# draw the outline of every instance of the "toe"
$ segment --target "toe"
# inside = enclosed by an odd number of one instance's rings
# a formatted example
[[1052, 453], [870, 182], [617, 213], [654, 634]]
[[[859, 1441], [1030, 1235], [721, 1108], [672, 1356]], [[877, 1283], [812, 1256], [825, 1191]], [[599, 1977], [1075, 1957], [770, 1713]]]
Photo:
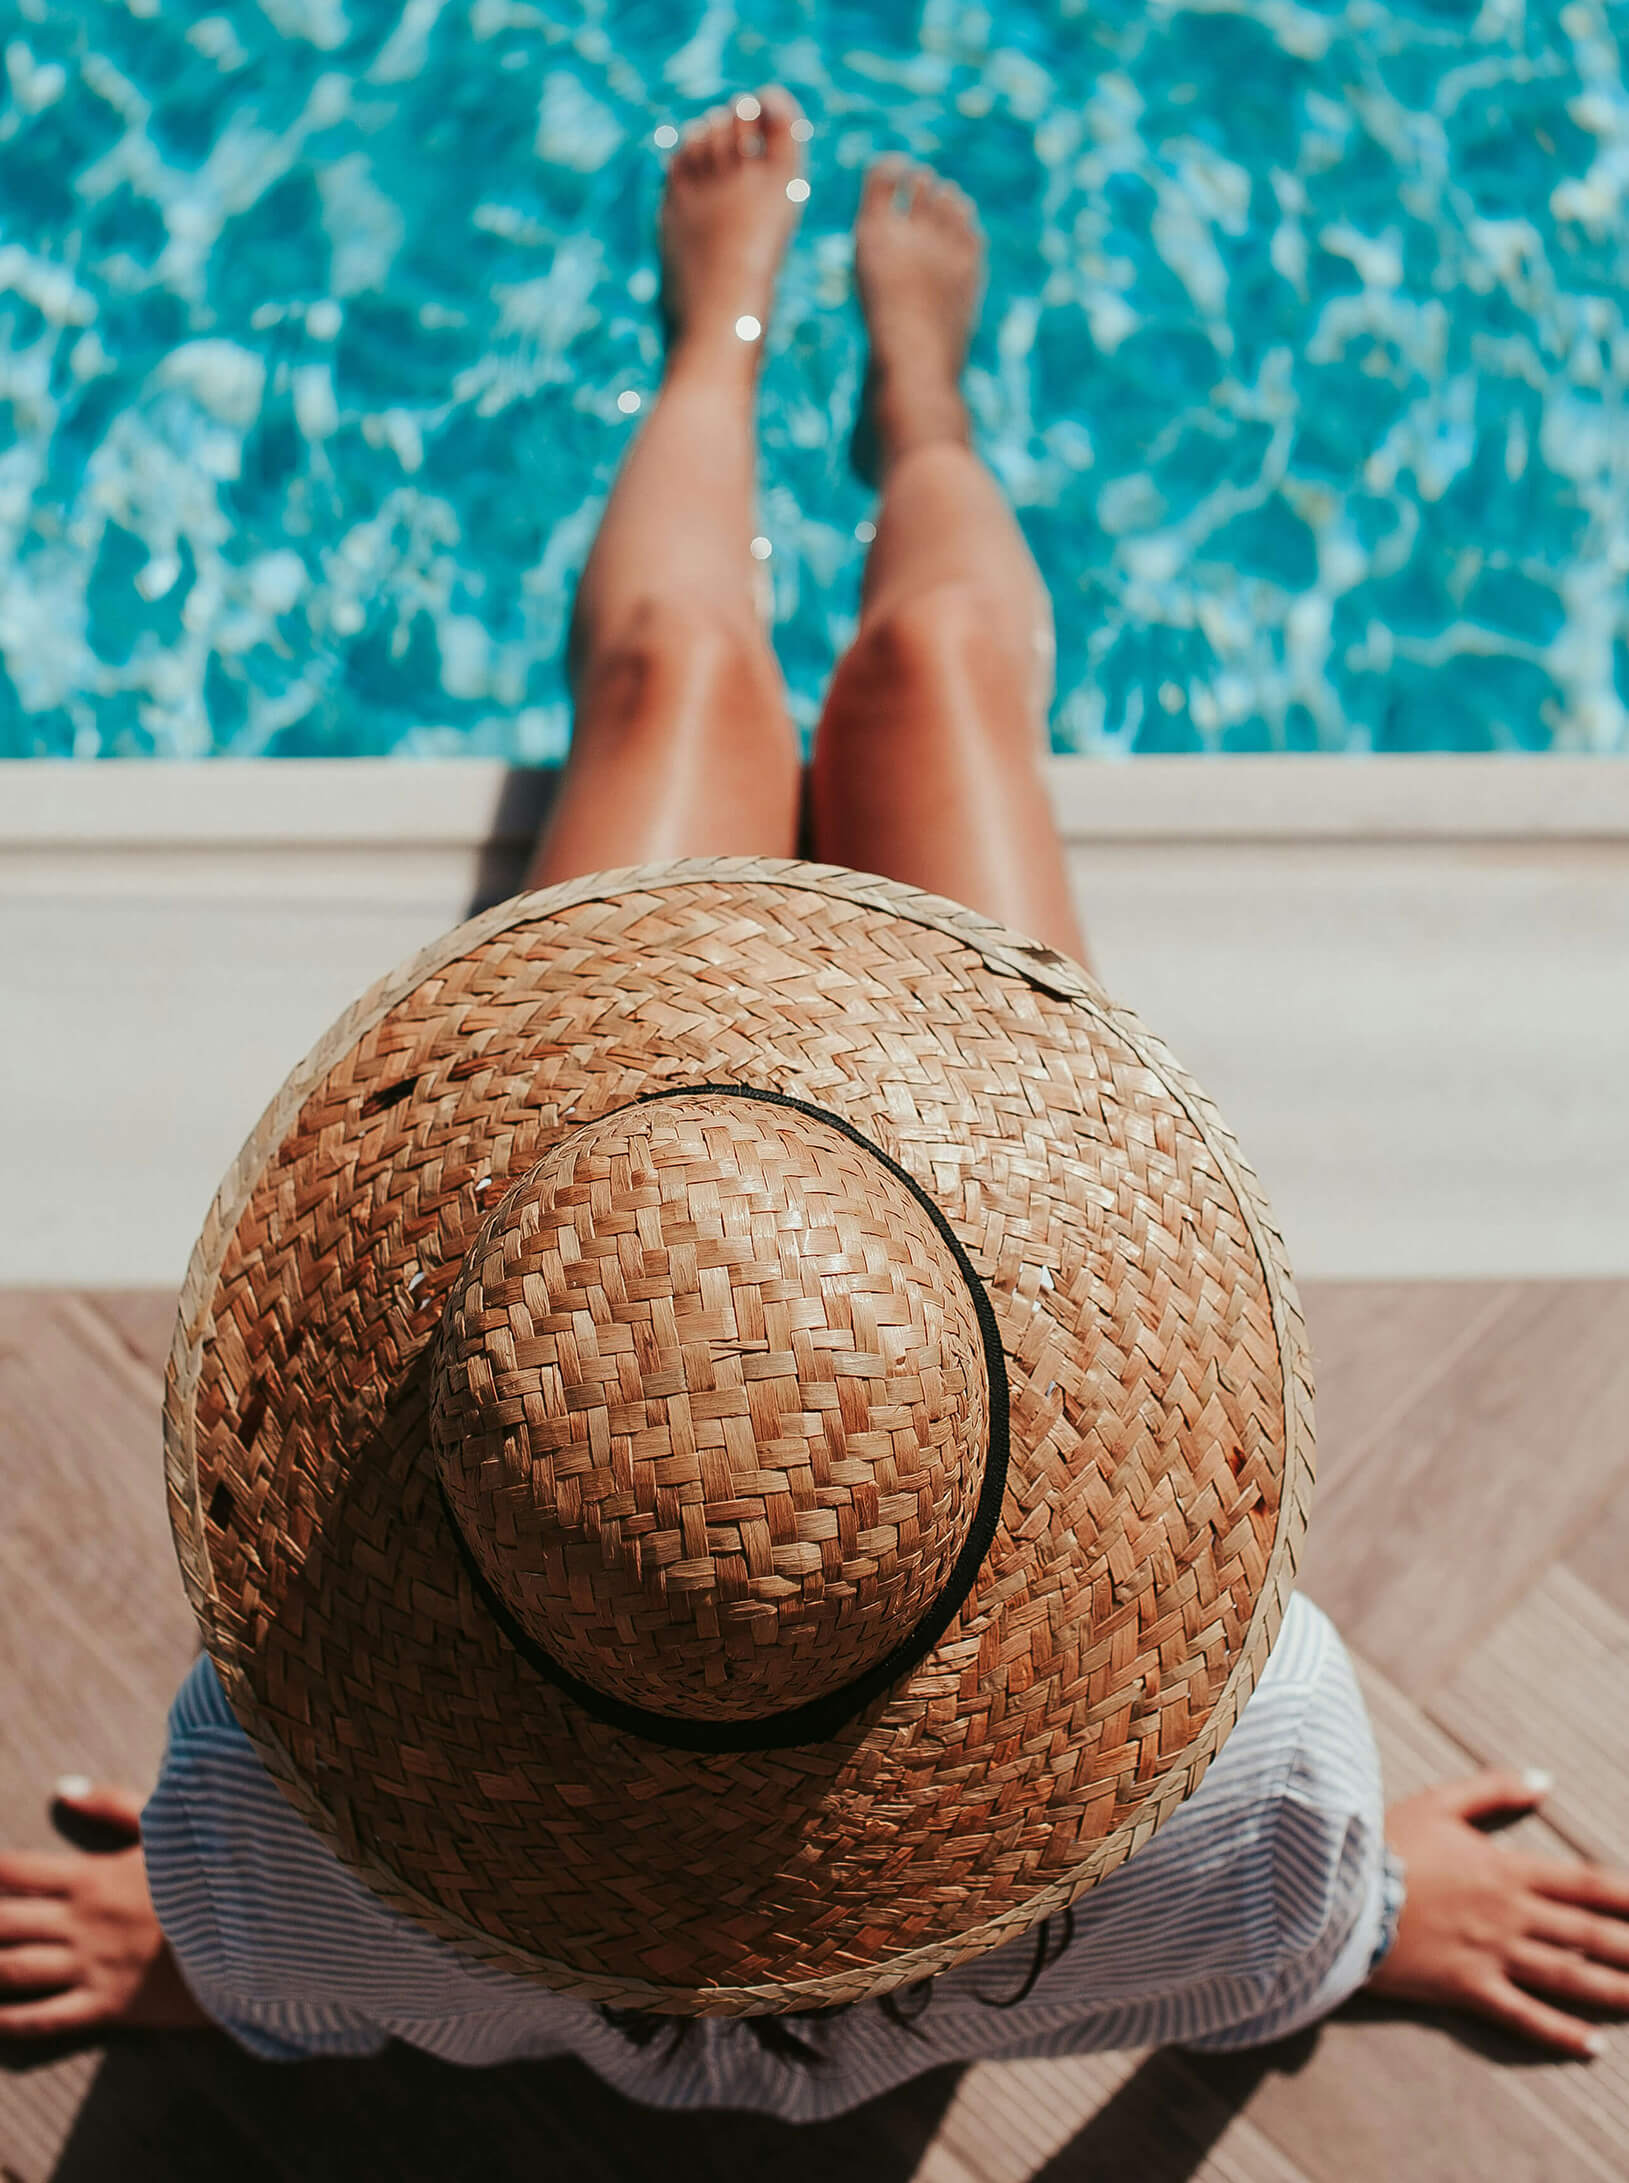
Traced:
[[955, 232], [965, 234], [976, 233], [978, 228], [976, 209], [971, 200], [954, 182], [940, 179], [932, 194], [932, 211], [942, 224]]
[[862, 210], [872, 214], [895, 208], [899, 191], [909, 174], [907, 162], [897, 154], [886, 154], [876, 160], [867, 173], [862, 194]]
[[706, 112], [689, 126], [682, 147], [689, 173], [698, 180], [713, 174], [717, 162], [720, 131], [727, 118], [724, 110], [716, 108]]
[[781, 85], [766, 85], [755, 95], [760, 115], [758, 126], [761, 132], [765, 156], [795, 168], [801, 164], [799, 148], [810, 132], [801, 108], [792, 94]]
[[937, 179], [931, 170], [918, 166], [911, 169], [905, 209], [913, 216], [920, 215], [929, 208]]
[[728, 131], [725, 140], [725, 159], [735, 164], [762, 156], [765, 148], [761, 124], [761, 108], [755, 96], [746, 94], [736, 101], [731, 111]]
[[702, 117], [689, 121], [681, 131], [680, 140], [670, 163], [670, 174], [682, 180], [698, 176], [703, 167], [706, 123]]
[[715, 175], [727, 171], [736, 162], [736, 119], [729, 107], [711, 109], [707, 118], [706, 140], [708, 155], [709, 171]]

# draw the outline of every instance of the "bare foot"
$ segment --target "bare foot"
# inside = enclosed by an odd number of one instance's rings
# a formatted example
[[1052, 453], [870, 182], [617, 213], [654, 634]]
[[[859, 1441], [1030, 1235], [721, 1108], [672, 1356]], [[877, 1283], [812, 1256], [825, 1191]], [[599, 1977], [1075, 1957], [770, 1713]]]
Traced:
[[114, 2027], [187, 2028], [209, 2023], [180, 1976], [153, 1910], [139, 1838], [140, 1797], [127, 1790], [92, 1785], [58, 1799], [73, 1816], [129, 1838], [129, 1846], [99, 1856], [78, 1851], [0, 1853], [0, 2039], [76, 2036]]
[[871, 483], [908, 447], [947, 438], [966, 443], [969, 423], [958, 388], [983, 289], [984, 241], [972, 203], [959, 188], [928, 170], [896, 157], [878, 160], [867, 177], [855, 230], [855, 273], [870, 349], [865, 392], [851, 453], [856, 466]]
[[798, 104], [783, 88], [772, 86], [708, 113], [688, 130], [669, 167], [661, 214], [662, 302], [672, 352], [702, 351], [714, 360], [734, 354], [756, 361], [761, 355], [780, 263], [808, 192], [801, 173], [800, 135], [807, 131]]
[[1377, 1994], [1462, 2008], [1491, 2018], [1547, 2047], [1581, 2059], [1600, 2054], [1603, 2037], [1589, 2021], [1536, 1997], [1542, 1994], [1599, 2011], [1629, 2012], [1629, 1873], [1506, 1849], [1476, 1828], [1473, 1819], [1537, 1808], [1548, 1785], [1541, 1778], [1488, 1770], [1466, 1780], [1443, 1785], [1395, 1805], [1387, 1812], [1386, 1837], [1406, 1865], [1407, 1891], [1396, 1941], [1368, 1983]]

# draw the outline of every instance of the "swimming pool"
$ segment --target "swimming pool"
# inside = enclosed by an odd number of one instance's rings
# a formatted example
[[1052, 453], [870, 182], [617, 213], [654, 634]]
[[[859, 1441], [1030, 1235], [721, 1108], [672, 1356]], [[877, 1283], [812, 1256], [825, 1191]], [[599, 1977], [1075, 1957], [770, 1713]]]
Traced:
[[1290, 0], [1012, 0], [997, 10], [955, 1], [238, 0], [212, 9], [163, 0], [13, 0], [0, 133], [0, 755], [559, 754], [569, 726], [559, 661], [569, 594], [615, 465], [658, 378], [653, 222], [662, 161], [652, 136], [736, 87], [781, 76], [815, 119], [811, 200], [787, 270], [765, 378], [763, 509], [780, 652], [803, 726], [853, 618], [870, 499], [845, 462], [861, 360], [846, 241], [863, 165], [891, 146], [939, 163], [979, 198], [994, 269], [969, 387], [982, 447], [1014, 499], [1058, 603], [1060, 750], [1629, 749], [1629, 221], [1629, 92], [1601, 0], [1350, 0], [1340, 9]]

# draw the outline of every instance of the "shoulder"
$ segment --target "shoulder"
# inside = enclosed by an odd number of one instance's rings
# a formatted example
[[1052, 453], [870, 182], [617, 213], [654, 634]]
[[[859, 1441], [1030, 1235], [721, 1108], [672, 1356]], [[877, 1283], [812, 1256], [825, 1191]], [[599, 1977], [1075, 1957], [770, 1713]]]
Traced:
[[[1207, 2012], [1244, 2014], [1242, 1997], [1263, 1994], [1333, 1910], [1355, 1849], [1361, 1862], [1379, 1838], [1379, 1771], [1371, 1732], [1349, 1656], [1330, 1620], [1310, 1602], [1295, 1595], [1255, 1690], [1197, 1789], [1126, 1863], [1075, 1900], [1068, 1939], [1034, 1989], [1037, 2003], [1063, 2004], [1186, 2002], [1196, 2013], [1135, 2017], [1137, 2036], [1175, 2036], [1207, 2021]], [[999, 1973], [1017, 1990], [1036, 1958], [1035, 1942], [1027, 1936], [946, 1977], [947, 1991], [999, 1992]]]
[[404, 1995], [430, 2015], [494, 2009], [535, 1989], [470, 1959], [380, 1900], [310, 1827], [275, 1783], [233, 1715], [210, 1662], [202, 1659], [184, 1682], [172, 1706], [166, 1756], [142, 1822], [155, 1907], [189, 1978], [257, 2004], [314, 1998], [379, 2019]]

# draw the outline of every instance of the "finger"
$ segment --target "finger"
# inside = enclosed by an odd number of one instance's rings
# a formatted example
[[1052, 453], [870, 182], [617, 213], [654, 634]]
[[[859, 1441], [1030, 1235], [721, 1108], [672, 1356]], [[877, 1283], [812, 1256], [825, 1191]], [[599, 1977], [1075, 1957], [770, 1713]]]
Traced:
[[14, 1851], [0, 1854], [0, 1893], [21, 1894], [65, 1895], [69, 1891], [78, 1859], [56, 1853]]
[[85, 1987], [78, 1986], [40, 1999], [0, 2006], [0, 2038], [29, 2038], [57, 2036], [89, 2027], [98, 2021], [102, 2012], [96, 1997]]
[[0, 1896], [0, 1950], [24, 1942], [62, 1938], [66, 1935], [69, 1923], [68, 1905], [62, 1898], [38, 1895]]
[[0, 1991], [40, 1991], [65, 1988], [73, 1978], [75, 1959], [70, 1950], [60, 1943], [9, 1947], [0, 1951]]
[[1552, 1786], [1551, 1776], [1538, 1770], [1485, 1769], [1465, 1779], [1437, 1786], [1429, 1793], [1440, 1809], [1468, 1819], [1534, 1809]]
[[1534, 1908], [1529, 1925], [1530, 1936], [1609, 1964], [1629, 1968], [1629, 1922], [1559, 1903], [1543, 1900]]
[[133, 1839], [139, 1837], [141, 1814], [145, 1800], [137, 1791], [121, 1785], [93, 1781], [83, 1776], [64, 1776], [55, 1784], [54, 1799], [56, 1804], [93, 1823], [126, 1833]]
[[1619, 2011], [1629, 2009], [1629, 1972], [1591, 1961], [1567, 1949], [1531, 1939], [1518, 1944], [1510, 1951], [1510, 1969], [1523, 1984], [1544, 1993], [1601, 2009]]
[[1629, 1918], [1629, 1872], [1576, 1861], [1547, 1858], [1528, 1860], [1525, 1876], [1531, 1889], [1551, 1899], [1573, 1903], [1611, 1915]]
[[1488, 2014], [1541, 2045], [1581, 2059], [1596, 2057], [1604, 2048], [1604, 2037], [1596, 2028], [1543, 2001], [1506, 1978], [1498, 1976], [1485, 1991], [1484, 2004]]

